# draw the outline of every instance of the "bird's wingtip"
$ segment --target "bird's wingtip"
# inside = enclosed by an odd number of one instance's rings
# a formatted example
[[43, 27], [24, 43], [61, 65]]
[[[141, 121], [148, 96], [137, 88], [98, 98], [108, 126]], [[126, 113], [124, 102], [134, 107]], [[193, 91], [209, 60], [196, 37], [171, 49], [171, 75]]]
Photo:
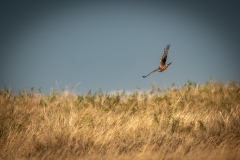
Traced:
[[169, 43], [166, 47], [166, 49], [169, 49], [170, 48], [170, 44]]

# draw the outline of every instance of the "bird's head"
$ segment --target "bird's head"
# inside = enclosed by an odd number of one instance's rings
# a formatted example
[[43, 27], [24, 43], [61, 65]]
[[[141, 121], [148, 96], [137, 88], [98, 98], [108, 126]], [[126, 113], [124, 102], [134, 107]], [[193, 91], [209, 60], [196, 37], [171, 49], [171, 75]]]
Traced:
[[167, 63], [167, 67], [172, 63], [171, 61], [168, 65]]

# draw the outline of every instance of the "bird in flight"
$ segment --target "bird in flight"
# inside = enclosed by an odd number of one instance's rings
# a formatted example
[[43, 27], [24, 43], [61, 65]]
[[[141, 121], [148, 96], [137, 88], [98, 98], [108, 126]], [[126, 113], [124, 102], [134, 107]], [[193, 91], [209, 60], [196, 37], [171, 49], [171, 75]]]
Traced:
[[160, 66], [156, 69], [151, 72], [147, 75], [145, 76], [141, 76], [144, 78], [157, 71], [160, 72], [161, 72], [167, 69], [167, 67], [173, 62], [171, 62], [168, 64], [166, 64], [167, 57], [169, 48], [170, 48], [170, 44], [168, 44], [164, 50], [164, 52], [161, 59], [160, 60]]

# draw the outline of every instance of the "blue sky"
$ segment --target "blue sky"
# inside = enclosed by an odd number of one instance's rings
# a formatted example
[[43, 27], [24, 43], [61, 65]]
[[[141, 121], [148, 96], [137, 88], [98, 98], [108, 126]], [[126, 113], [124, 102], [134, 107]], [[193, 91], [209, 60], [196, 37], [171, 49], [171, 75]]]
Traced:
[[[0, 49], [1, 56], [0, 63], [0, 88], [9, 88], [16, 92], [33, 87], [37, 90], [41, 88], [42, 93], [49, 95], [51, 88], [57, 88], [61, 90], [67, 87], [70, 91], [80, 82], [74, 92], [84, 94], [91, 90], [95, 92], [101, 88], [105, 92], [120, 90], [132, 91], [138, 88], [142, 90], [150, 90], [153, 83], [159, 88], [171, 87], [173, 83], [179, 88], [189, 80], [202, 84], [208, 81], [211, 77], [224, 83], [230, 80], [240, 81], [240, 56], [239, 52], [240, 46], [240, 34], [239, 3], [215, 1], [207, 2], [182, 2], [181, 4], [176, 1], [100, 1], [70, 1], [66, 2], [52, 1], [31, 2], [23, 1], [5, 1], [1, 4]], [[158, 67], [160, 58], [167, 44], [171, 44], [167, 61], [172, 63], [167, 70], [161, 73], [155, 73], [146, 78], [142, 77]]]

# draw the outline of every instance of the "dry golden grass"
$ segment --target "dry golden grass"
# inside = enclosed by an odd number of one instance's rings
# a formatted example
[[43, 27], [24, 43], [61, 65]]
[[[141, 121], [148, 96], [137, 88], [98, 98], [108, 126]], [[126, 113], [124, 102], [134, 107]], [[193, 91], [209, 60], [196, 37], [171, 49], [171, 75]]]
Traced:
[[10, 90], [5, 89], [0, 92], [0, 159], [84, 159], [88, 160], [95, 159], [141, 159], [212, 159], [240, 159], [240, 85], [231, 81], [226, 84], [218, 82], [210, 81], [200, 86], [189, 81], [186, 85], [178, 89], [173, 86], [165, 91], [156, 90], [153, 85], [151, 93], [137, 90], [129, 95], [122, 92], [111, 94], [105, 94], [100, 90], [96, 94], [77, 95], [73, 93], [65, 91], [53, 91], [51, 95], [43, 95], [32, 90], [28, 92], [23, 91], [16, 95], [12, 95]]

